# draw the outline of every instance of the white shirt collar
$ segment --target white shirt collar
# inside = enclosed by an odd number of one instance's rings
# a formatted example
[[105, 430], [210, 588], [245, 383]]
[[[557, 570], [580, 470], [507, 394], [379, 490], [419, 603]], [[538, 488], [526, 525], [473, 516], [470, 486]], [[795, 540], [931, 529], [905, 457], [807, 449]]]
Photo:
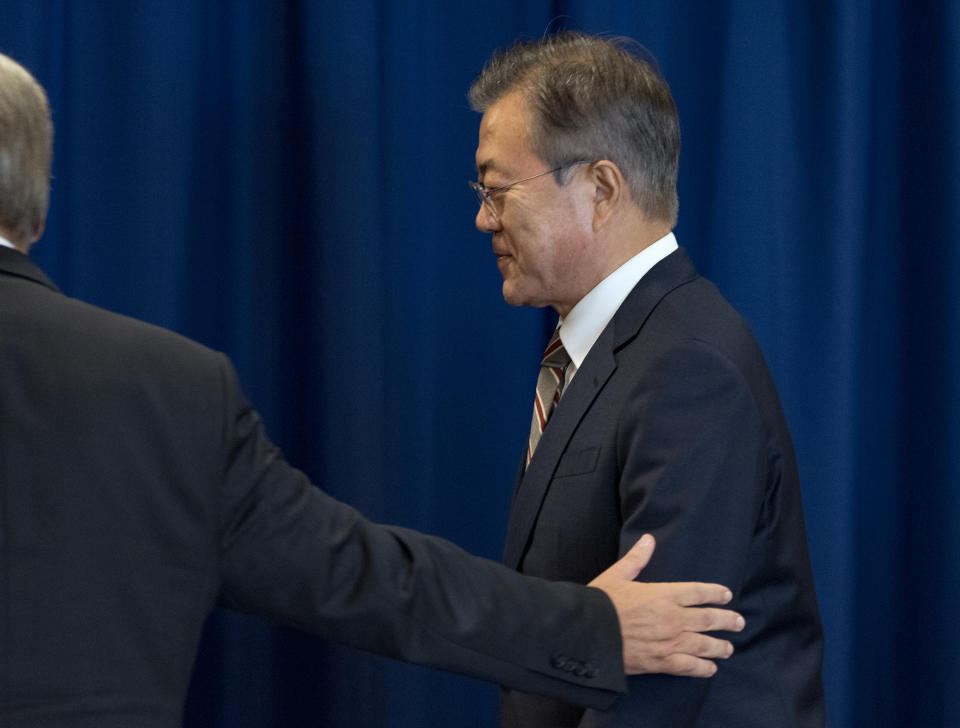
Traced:
[[16, 250], [15, 246], [7, 240], [1, 236], [0, 237], [0, 246], [11, 248]]
[[[600, 334], [612, 318], [622, 303], [643, 276], [658, 263], [679, 247], [672, 231], [630, 259], [604, 279], [580, 300], [560, 323], [560, 337], [576, 371], [580, 366]], [[572, 379], [572, 373], [568, 372], [567, 379]]]

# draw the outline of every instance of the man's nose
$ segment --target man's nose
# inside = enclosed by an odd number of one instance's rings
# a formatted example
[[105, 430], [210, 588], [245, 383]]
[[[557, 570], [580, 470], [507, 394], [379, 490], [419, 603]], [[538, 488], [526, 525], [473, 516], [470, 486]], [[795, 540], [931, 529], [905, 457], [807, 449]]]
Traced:
[[492, 233], [500, 229], [500, 223], [497, 217], [493, 215], [487, 204], [480, 204], [475, 220], [475, 224], [478, 230], [482, 232]]

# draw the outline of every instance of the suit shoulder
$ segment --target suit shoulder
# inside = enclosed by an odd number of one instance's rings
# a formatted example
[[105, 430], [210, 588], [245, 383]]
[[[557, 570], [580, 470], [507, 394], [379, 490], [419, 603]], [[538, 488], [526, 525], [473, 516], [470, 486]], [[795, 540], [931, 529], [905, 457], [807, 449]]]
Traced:
[[644, 321], [633, 324], [639, 328], [636, 336], [621, 352], [621, 356], [650, 358], [678, 348], [684, 350], [691, 344], [711, 350], [751, 382], [766, 382], [766, 386], [773, 387], [765, 357], [747, 321], [727, 300], [712, 282], [702, 277], [696, 276], [672, 288], [657, 300]]
[[732, 340], [753, 341], [753, 334], [748, 323], [709, 279], [698, 276], [670, 290], [658, 303], [651, 313], [648, 323], [655, 328], [664, 327], [675, 335], [698, 339], [708, 343], [715, 343]]
[[220, 353], [196, 341], [169, 329], [128, 316], [110, 311], [77, 299], [64, 297], [64, 306], [68, 307], [78, 330], [91, 339], [93, 345], [99, 343], [111, 350], [123, 352], [164, 352], [164, 357], [189, 361], [194, 365], [214, 363], [222, 357]]
[[127, 381], [146, 376], [155, 381], [203, 380], [211, 385], [223, 376], [226, 357], [192, 339], [162, 327], [107, 310], [29, 282], [16, 292], [8, 291], [0, 297], [0, 330], [4, 351], [12, 357], [19, 357], [32, 371], [69, 376], [69, 372], [82, 375], [89, 381]]

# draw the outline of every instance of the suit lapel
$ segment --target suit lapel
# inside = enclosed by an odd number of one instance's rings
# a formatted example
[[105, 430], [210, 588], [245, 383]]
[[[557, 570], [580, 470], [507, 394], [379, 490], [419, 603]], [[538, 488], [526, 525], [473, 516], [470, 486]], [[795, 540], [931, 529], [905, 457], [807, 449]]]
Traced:
[[542, 504], [560, 460], [578, 426], [594, 401], [617, 368], [616, 352], [635, 337], [654, 308], [671, 290], [698, 276], [684, 250], [679, 249], [651, 269], [630, 293], [594, 344], [550, 419], [527, 469], [518, 475], [508, 524], [503, 562], [514, 569], [519, 567]]
[[574, 431], [593, 401], [617, 366], [610, 346], [612, 339], [610, 327], [606, 328], [576, 374], [550, 418], [527, 469], [519, 478], [509, 518], [503, 562], [514, 569], [518, 567], [541, 505], [559, 461]]

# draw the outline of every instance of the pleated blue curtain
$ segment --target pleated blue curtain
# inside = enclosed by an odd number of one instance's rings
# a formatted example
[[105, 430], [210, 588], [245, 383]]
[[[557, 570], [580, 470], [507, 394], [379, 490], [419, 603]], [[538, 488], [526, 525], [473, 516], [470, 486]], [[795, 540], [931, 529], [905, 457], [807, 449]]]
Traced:
[[[469, 189], [478, 119], [466, 103], [465, 90], [494, 48], [563, 27], [635, 37], [657, 58], [675, 93], [683, 126], [678, 239], [751, 322], [771, 363], [797, 444], [816, 577], [827, 636], [825, 673], [831, 726], [951, 726], [960, 724], [952, 617], [958, 603], [960, 400], [960, 3], [892, 0], [555, 2], [496, 0], [467, 8], [439, 2], [195, 2], [7, 0], [0, 5], [0, 50], [27, 64], [49, 91], [57, 133], [49, 231], [33, 255], [68, 294], [178, 330], [230, 354], [277, 444], [319, 485], [375, 518], [438, 533], [483, 556], [499, 556], [513, 471], [523, 445], [539, 353], [553, 321], [549, 313], [506, 307], [487, 238], [472, 228], [476, 203]], [[186, 712], [186, 726], [489, 726], [494, 722], [496, 691], [490, 686], [353, 652], [242, 616], [218, 612], [208, 623]]]

